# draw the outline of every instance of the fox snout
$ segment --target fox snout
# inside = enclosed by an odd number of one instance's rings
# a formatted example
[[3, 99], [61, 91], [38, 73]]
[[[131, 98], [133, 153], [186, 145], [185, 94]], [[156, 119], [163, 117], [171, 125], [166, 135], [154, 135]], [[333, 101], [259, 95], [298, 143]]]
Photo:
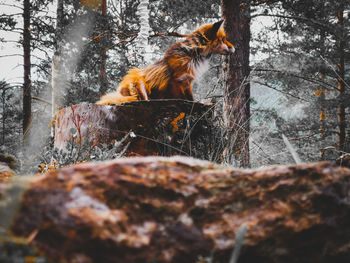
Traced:
[[226, 45], [222, 45], [217, 51], [217, 53], [221, 54], [222, 55], [230, 55], [234, 53], [235, 51], [235, 47], [234, 49], [233, 45], [230, 47]]
[[233, 47], [228, 47], [223, 51], [227, 54], [225, 55], [230, 55], [234, 53], [235, 52], [235, 48]]
[[217, 52], [218, 53], [222, 55], [230, 55], [234, 53], [235, 52], [235, 48], [234, 45], [225, 39], [223, 39], [221, 43], [222, 44], [219, 44]]

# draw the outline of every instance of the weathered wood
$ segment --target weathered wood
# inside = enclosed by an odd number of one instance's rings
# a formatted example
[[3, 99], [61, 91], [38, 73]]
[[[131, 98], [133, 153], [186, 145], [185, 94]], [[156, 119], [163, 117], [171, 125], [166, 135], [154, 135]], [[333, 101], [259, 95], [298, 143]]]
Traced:
[[14, 234], [27, 237], [51, 258], [64, 259], [70, 262], [195, 262], [199, 255], [207, 256], [214, 250], [215, 262], [227, 262], [234, 243], [236, 232], [243, 223], [247, 226], [246, 239], [239, 259], [239, 263], [248, 262], [350, 262], [350, 229], [348, 225], [350, 221], [350, 170], [327, 163], [305, 164], [297, 166], [279, 166], [256, 170], [236, 170], [220, 168], [210, 163], [189, 158], [175, 157], [152, 157], [138, 158], [134, 157], [107, 163], [75, 166], [47, 174], [46, 178], [34, 182], [24, 196], [21, 209], [13, 228]]
[[[119, 141], [130, 132], [132, 132], [131, 136], [126, 140], [125, 144], [130, 142], [126, 155], [171, 155], [175, 154], [188, 155], [204, 159], [208, 159], [210, 143], [214, 141], [212, 129], [214, 128], [212, 119], [213, 113], [213, 106], [206, 105], [196, 102], [192, 102], [180, 100], [166, 100], [156, 101], [140, 101], [128, 103], [121, 105], [114, 105], [110, 106], [90, 104], [83, 104], [77, 105], [60, 110], [56, 117], [55, 132], [55, 142], [54, 146], [59, 149], [65, 149], [67, 142], [72, 141], [72, 128], [77, 130], [80, 123], [81, 125], [80, 130], [82, 139], [88, 138], [91, 146], [95, 143], [103, 143], [112, 144], [116, 141]], [[79, 140], [79, 136], [76, 136], [75, 141]]]

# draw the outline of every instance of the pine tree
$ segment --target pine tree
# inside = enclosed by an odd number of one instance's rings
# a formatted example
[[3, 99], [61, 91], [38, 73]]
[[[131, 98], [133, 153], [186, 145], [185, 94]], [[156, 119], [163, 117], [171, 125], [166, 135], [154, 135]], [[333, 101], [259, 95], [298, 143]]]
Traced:
[[5, 145], [6, 127], [6, 120], [8, 116], [7, 109], [7, 100], [9, 99], [9, 95], [8, 92], [11, 88], [11, 86], [5, 81], [0, 81], [0, 90], [2, 106], [1, 118], [2, 122], [2, 145]]
[[23, 0], [23, 23], [24, 27], [23, 32], [23, 37], [24, 71], [23, 97], [23, 128], [24, 142], [26, 143], [28, 139], [28, 132], [30, 128], [30, 125], [32, 117], [32, 109], [31, 105], [32, 101], [31, 92], [31, 36], [30, 29], [31, 9], [30, 0]]
[[[346, 122], [348, 104], [347, 99], [349, 93], [346, 89], [347, 65], [349, 61], [349, 48], [348, 41], [349, 21], [343, 18], [350, 6], [350, 1], [340, 1], [330, 0], [326, 1], [314, 0], [310, 1], [298, 0], [290, 0], [275, 4], [260, 15], [273, 17], [280, 35], [274, 47], [267, 50], [270, 54], [266, 62], [265, 68], [258, 67], [256, 71], [263, 74], [258, 74], [259, 78], [265, 79], [266, 84], [275, 87], [279, 84], [286, 93], [300, 99], [304, 106], [305, 120], [288, 121], [280, 125], [281, 131], [288, 134], [297, 141], [297, 147], [305, 148], [302, 152], [306, 160], [316, 160], [321, 157], [325, 159], [324, 150], [337, 148], [339, 155], [344, 151], [349, 151]], [[322, 156], [318, 156], [318, 148]], [[308, 100], [308, 104], [302, 102]]]
[[250, 51], [249, 47], [250, 37], [250, 4], [245, 4], [243, 8], [241, 0], [222, 0], [222, 13], [225, 20], [225, 29], [229, 41], [239, 47], [234, 54], [229, 57], [227, 64], [225, 96], [225, 101], [224, 110], [228, 131], [228, 152], [234, 155], [242, 167], [250, 167], [249, 148], [250, 112], [250, 87], [248, 79], [250, 73], [249, 62], [249, 57]]
[[64, 28], [64, 23], [63, 19], [64, 15], [64, 0], [57, 0], [56, 21], [55, 37], [54, 48], [54, 54], [52, 59], [51, 74], [51, 92], [52, 114], [52, 119], [56, 115], [61, 105], [61, 94], [60, 90], [64, 84], [62, 82], [63, 76], [61, 76], [62, 72], [61, 68], [62, 64], [61, 57], [63, 32]]

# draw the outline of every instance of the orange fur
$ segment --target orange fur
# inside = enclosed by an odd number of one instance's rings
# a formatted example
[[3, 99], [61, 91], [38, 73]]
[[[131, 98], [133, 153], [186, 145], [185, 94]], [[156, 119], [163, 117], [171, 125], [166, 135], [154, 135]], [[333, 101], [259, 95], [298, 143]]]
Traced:
[[234, 46], [226, 40], [226, 35], [224, 30], [221, 26], [223, 21], [215, 23], [201, 26], [190, 35], [187, 36], [185, 40], [172, 45], [167, 51], [161, 60], [143, 69], [131, 69], [119, 85], [116, 91], [105, 95], [96, 104], [119, 104], [131, 101], [155, 99], [182, 99], [193, 100], [192, 87], [192, 83], [197, 75], [201, 72], [203, 67], [207, 64], [207, 60], [214, 54], [228, 55], [234, 52]]

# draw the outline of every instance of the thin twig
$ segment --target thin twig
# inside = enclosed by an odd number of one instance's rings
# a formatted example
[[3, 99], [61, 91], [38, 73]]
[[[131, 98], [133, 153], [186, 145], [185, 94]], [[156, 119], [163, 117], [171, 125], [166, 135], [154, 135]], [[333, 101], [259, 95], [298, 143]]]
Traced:
[[236, 236], [234, 244], [234, 248], [230, 259], [230, 263], [237, 263], [241, 250], [242, 246], [243, 247], [245, 239], [247, 227], [244, 223], [238, 230], [236, 234]]
[[299, 157], [299, 156], [295, 150], [290, 143], [287, 137], [283, 134], [282, 135], [283, 140], [286, 145], [287, 148], [291, 154], [296, 164], [300, 164], [302, 163], [300, 158]]
[[267, 84], [267, 83], [254, 80], [250, 80], [251, 82], [262, 85], [279, 92], [288, 96], [294, 97], [295, 98], [299, 100], [300, 100], [307, 102], [311, 102], [302, 98], [292, 94], [278, 89], [273, 87], [272, 85]]

